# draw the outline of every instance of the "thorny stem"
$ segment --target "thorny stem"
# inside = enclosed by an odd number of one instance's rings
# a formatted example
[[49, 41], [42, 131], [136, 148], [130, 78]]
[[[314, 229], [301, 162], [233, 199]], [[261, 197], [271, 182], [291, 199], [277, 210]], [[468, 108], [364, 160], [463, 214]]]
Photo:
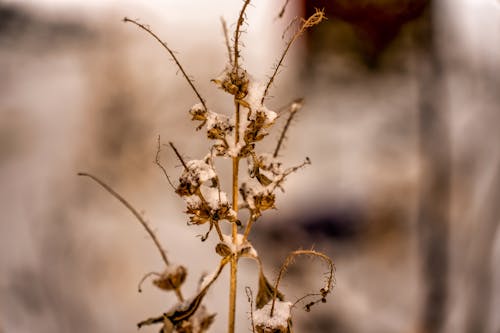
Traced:
[[184, 161], [182, 157], [172, 142], [169, 142], [169, 144], [174, 151], [176, 155], [186, 170], [189, 171], [189, 168], [188, 168], [186, 163]]
[[231, 49], [227, 24], [223, 17], [220, 18], [221, 22], [225, 40], [226, 48], [227, 48], [229, 64], [232, 66], [233, 64], [232, 52]]
[[335, 267], [332, 260], [326, 255], [320, 252], [312, 250], [297, 250], [290, 253], [285, 260], [280, 270], [274, 286], [273, 296], [271, 308], [270, 313], [270, 317], [272, 317], [274, 313], [275, 302], [277, 297], [279, 283], [280, 283], [284, 273], [295, 257], [301, 255], [306, 255], [315, 256], [319, 257], [329, 264], [329, 270], [326, 284], [321, 290], [321, 296], [324, 298], [327, 294], [331, 292], [334, 281], [334, 273]]
[[[231, 254], [230, 279], [229, 307], [228, 324], [228, 333], [235, 333], [236, 298], [237, 288], [237, 270], [238, 258], [236, 254]], [[233, 73], [238, 73], [239, 45], [240, 30], [242, 25], [244, 22], [244, 14], [246, 9], [250, 2], [250, 0], [246, 0], [240, 12], [236, 26], [234, 37], [234, 52]], [[239, 186], [238, 182], [239, 166], [239, 156], [234, 156], [232, 159], [232, 171], [233, 175], [232, 180], [232, 206], [237, 216], [238, 213], [238, 190]], [[239, 142], [240, 130], [240, 106], [235, 94], [235, 127], [234, 142], [236, 147]], [[237, 241], [237, 227], [236, 223], [232, 223], [232, 241], [235, 245]]]
[[85, 176], [90, 178], [103, 187], [107, 191], [124, 205], [138, 220], [146, 230], [152, 239], [154, 243], [158, 249], [164, 262], [165, 262], [166, 266], [170, 265], [165, 252], [161, 246], [156, 236], [145, 220], [137, 210], [125, 199], [108, 185], [101, 180], [95, 176], [91, 174], [83, 172], [78, 173], [79, 176]]
[[158, 142], [156, 155], [155, 158], [155, 164], [161, 169], [165, 176], [167, 180], [170, 185], [174, 190], [176, 189], [171, 180], [166, 170], [163, 166], [160, 161], [161, 144], [161, 140], [159, 135], [158, 134], [158, 138], [157, 142]]
[[246, 9], [250, 2], [250, 0], [246, 0], [241, 10], [239, 15], [235, 32], [234, 37], [234, 57], [233, 68], [233, 72], [237, 72], [238, 68], [238, 60], [240, 56], [239, 49], [239, 41], [240, 33], [241, 35], [240, 29], [244, 22], [244, 14]]
[[290, 113], [285, 125], [282, 131], [273, 155], [275, 159], [278, 155], [279, 151], [284, 140], [286, 133], [288, 130], [292, 120], [295, 115], [300, 109], [302, 106], [302, 99], [297, 99], [291, 104], [290, 109]]
[[303, 34], [305, 30], [311, 27], [320, 23], [325, 18], [324, 11], [320, 10], [315, 10], [317, 11], [306, 20], [303, 20], [303, 23], [299, 29], [294, 35], [288, 42], [275, 68], [273, 73], [270, 78], [266, 86], [265, 90], [261, 99], [261, 105], [263, 105], [264, 101], [268, 94], [270, 86], [271, 86], [278, 72], [281, 67], [286, 56], [292, 44], [296, 41], [299, 36]]
[[165, 48], [172, 58], [187, 81], [192, 89], [193, 90], [203, 106], [205, 110], [208, 110], [204, 100], [196, 88], [191, 78], [187, 74], [172, 50], [168, 47], [166, 43], [159, 38], [148, 26], [142, 24], [135, 20], [124, 17], [123, 22], [129, 22], [134, 24], [145, 31], [149, 34], [155, 39]]

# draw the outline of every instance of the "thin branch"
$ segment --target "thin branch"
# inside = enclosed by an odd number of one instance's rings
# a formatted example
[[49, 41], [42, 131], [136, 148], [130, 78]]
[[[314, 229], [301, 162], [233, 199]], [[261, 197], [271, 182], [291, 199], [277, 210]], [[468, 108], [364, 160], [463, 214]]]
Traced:
[[231, 49], [229, 36], [226, 20], [222, 17], [220, 18], [224, 35], [225, 41], [226, 46], [228, 55], [229, 63], [232, 67], [233, 63], [232, 53]]
[[129, 22], [134, 24], [145, 31], [149, 34], [161, 44], [167, 51], [173, 59], [176, 64], [181, 72], [200, 101], [203, 106], [205, 110], [208, 110], [204, 100], [194, 85], [193, 81], [187, 74], [184, 69], [175, 55], [175, 52], [170, 49], [165, 42], [160, 39], [150, 28], [142, 24], [135, 20], [124, 17], [123, 22]]
[[292, 173], [297, 171], [299, 169], [311, 164], [311, 160], [307, 156], [305, 160], [302, 164], [289, 168], [282, 173], [273, 183], [271, 190], [272, 193], [277, 187], [281, 187], [281, 185], [286, 178], [286, 177]]
[[296, 100], [291, 104], [290, 109], [290, 113], [285, 125], [282, 131], [273, 155], [275, 159], [278, 155], [279, 151], [284, 140], [286, 133], [288, 130], [292, 120], [297, 112], [298, 111], [302, 108], [303, 99], [301, 98]]
[[255, 333], [255, 326], [254, 321], [253, 306], [254, 308], [253, 301], [253, 295], [252, 291], [250, 287], [246, 286], [245, 288], [246, 296], [247, 294], [247, 299], [250, 304], [250, 315], [252, 328], [252, 332]]
[[236, 28], [234, 35], [234, 57], [233, 68], [233, 72], [237, 72], [238, 68], [238, 60], [240, 56], [239, 49], [239, 41], [240, 33], [241, 35], [240, 29], [244, 22], [244, 17], [245, 11], [250, 2], [250, 0], [245, 0], [245, 2], [240, 12], [237, 23]]
[[137, 219], [146, 230], [149, 235], [158, 249], [164, 262], [165, 262], [166, 266], [170, 265], [165, 252], [156, 236], [153, 231], [145, 220], [137, 210], [125, 199], [108, 185], [101, 180], [95, 176], [91, 174], [83, 172], [78, 173], [79, 176], [85, 176], [90, 178], [100, 185], [113, 196], [125, 206]]
[[319, 300], [322, 301], [331, 291], [333, 286], [334, 280], [334, 275], [335, 267], [332, 260], [326, 255], [320, 252], [312, 250], [297, 250], [290, 253], [285, 260], [280, 270], [274, 287], [274, 291], [272, 303], [270, 313], [270, 317], [272, 317], [274, 313], [275, 302], [278, 294], [278, 286], [282, 279], [284, 273], [295, 257], [301, 255], [315, 256], [320, 258], [324, 260], [329, 266], [329, 270], [327, 279], [326, 283], [324, 287], [320, 289], [320, 295], [323, 297]]
[[175, 191], [176, 189], [167, 173], [166, 169], [165, 169], [161, 163], [160, 158], [161, 146], [161, 142], [160, 135], [158, 135], [157, 143], [157, 150], [155, 158], [155, 164], [161, 169], [165, 176], [167, 180], [170, 185], [174, 190]]
[[287, 6], [289, 2], [289, 0], [286, 0], [280, 11], [278, 15], [278, 18], [282, 18], [285, 12]]
[[282, 65], [286, 55], [288, 52], [291, 46], [297, 39], [300, 36], [309, 28], [314, 26], [318, 24], [326, 18], [323, 10], [319, 10], [317, 9], [315, 13], [308, 18], [307, 20], [303, 20], [303, 24], [290, 40], [288, 42], [275, 68], [273, 73], [270, 78], [266, 86], [265, 90], [261, 99], [261, 105], [263, 105], [264, 101], [268, 94], [269, 89], [278, 73], [278, 72]]
[[169, 142], [169, 144], [174, 151], [176, 155], [186, 170], [189, 171], [189, 169], [177, 149], [172, 142]]
[[250, 211], [250, 215], [247, 222], [243, 237], [243, 243], [247, 239], [250, 233], [253, 223], [254, 222], [258, 219], [259, 215], [258, 215], [251, 210]]

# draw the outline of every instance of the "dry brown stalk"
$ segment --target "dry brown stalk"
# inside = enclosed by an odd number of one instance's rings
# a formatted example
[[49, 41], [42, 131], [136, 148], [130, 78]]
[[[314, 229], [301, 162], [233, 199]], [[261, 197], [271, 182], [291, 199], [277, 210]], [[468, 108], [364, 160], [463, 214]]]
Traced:
[[165, 42], [160, 39], [148, 26], [142, 24], [135, 20], [126, 17], [122, 20], [125, 22], [129, 22], [134, 24], [149, 34], [161, 44], [165, 48], [172, 58], [185, 78], [192, 89], [193, 90], [203, 106], [205, 110], [208, 110], [204, 100], [201, 96], [194, 84], [192, 80], [187, 74], [183, 67], [180, 63], [175, 54], [168, 46]]
[[[265, 99], [290, 47], [305, 30], [321, 22], [325, 18], [323, 11], [318, 11], [306, 20], [302, 19], [300, 27], [288, 42], [266, 86], [255, 81], [239, 63], [242, 30], [250, 0], [245, 0], [239, 13], [234, 32], [233, 44], [231, 48], [226, 21], [221, 20], [228, 56], [228, 64], [223, 74], [212, 81], [227, 93], [233, 95], [234, 113], [232, 118], [208, 109], [203, 99], [173, 52], [149, 27], [131, 19], [124, 18], [125, 22], [133, 23], [153, 37], [166, 49], [201, 102], [193, 105], [189, 111], [192, 120], [201, 122], [197, 130], [206, 127], [208, 139], [213, 142], [207, 155], [202, 159], [184, 159], [172, 142], [168, 142], [183, 167], [177, 186], [174, 185], [160, 160], [161, 140], [158, 135], [155, 163], [162, 171], [169, 184], [185, 202], [189, 225], [209, 225], [208, 230], [201, 238], [203, 242], [208, 238], [212, 229], [216, 230], [219, 242], [214, 251], [222, 258], [215, 272], [203, 278], [196, 293], [185, 300], [180, 289], [187, 276], [187, 269], [181, 265], [175, 266], [170, 264], [164, 251], [152, 230], [138, 211], [113, 189], [96, 177], [87, 173], [78, 174], [90, 178], [99, 184], [130, 210], [148, 232], [159, 251], [167, 267], [162, 273], [148, 272], [140, 281], [138, 287], [140, 292], [143, 281], [153, 276], [152, 283], [161, 290], [175, 292], [178, 302], [160, 316], [152, 317], [138, 323], [139, 328], [145, 325], [162, 324], [161, 332], [170, 333], [178, 332], [203, 333], [207, 331], [216, 315], [208, 313], [203, 303], [203, 299], [226, 265], [230, 263], [228, 333], [235, 333], [238, 263], [240, 258], [250, 258], [258, 262], [258, 290], [255, 301], [249, 287], [245, 289], [251, 308], [252, 332], [291, 332], [291, 303], [284, 301], [285, 296], [277, 290], [287, 268], [296, 256], [305, 255], [321, 258], [330, 265], [326, 285], [317, 294], [309, 294], [299, 300], [314, 296], [321, 297], [305, 305], [307, 309], [318, 302], [323, 302], [333, 287], [334, 271], [333, 262], [324, 254], [311, 250], [300, 250], [292, 252], [286, 259], [273, 286], [264, 275], [261, 258], [250, 242], [249, 238], [252, 228], [264, 211], [275, 208], [276, 188], [282, 189], [285, 178], [311, 162], [308, 158], [300, 165], [286, 168], [277, 159], [295, 115], [302, 106], [302, 99], [298, 99], [287, 106], [289, 114], [272, 153], [257, 153], [256, 146], [269, 132], [279, 115], [264, 105]], [[215, 167], [214, 158], [222, 157], [232, 161], [231, 194], [224, 192]], [[237, 232], [241, 223], [238, 217], [239, 209], [249, 209], [249, 216], [243, 233]], [[240, 177], [240, 160], [247, 161], [248, 172]], [[222, 223], [230, 223], [230, 234], [223, 234]], [[270, 319], [274, 314], [276, 302], [279, 320]], [[288, 2], [287, 0], [280, 15], [282, 16]]]
[[261, 99], [261, 105], [263, 105], [266, 97], [268, 96], [269, 89], [278, 73], [279, 70], [283, 64], [283, 62], [290, 48], [293, 44], [307, 29], [319, 24], [326, 18], [324, 11], [320, 10], [315, 10], [317, 11], [306, 20], [302, 19], [302, 24], [301, 26], [287, 43], [285, 48], [281, 55], [281, 56], [267, 84]]

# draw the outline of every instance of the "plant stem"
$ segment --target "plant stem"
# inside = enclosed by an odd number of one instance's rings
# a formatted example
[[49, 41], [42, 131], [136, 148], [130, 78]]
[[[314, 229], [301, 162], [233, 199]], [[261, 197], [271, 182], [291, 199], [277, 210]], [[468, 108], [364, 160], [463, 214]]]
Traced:
[[[230, 270], [230, 285], [229, 308], [228, 333], [234, 333], [235, 329], [236, 297], [237, 287], [237, 269], [238, 259], [236, 254], [232, 254]], [[238, 215], [238, 188], [239, 160], [239, 156], [234, 156], [232, 159], [233, 167], [232, 174], [233, 172], [232, 185], [232, 208]], [[235, 100], [235, 147], [239, 142], [240, 111], [240, 104]], [[232, 223], [232, 240], [233, 244], [237, 244], [237, 223]]]

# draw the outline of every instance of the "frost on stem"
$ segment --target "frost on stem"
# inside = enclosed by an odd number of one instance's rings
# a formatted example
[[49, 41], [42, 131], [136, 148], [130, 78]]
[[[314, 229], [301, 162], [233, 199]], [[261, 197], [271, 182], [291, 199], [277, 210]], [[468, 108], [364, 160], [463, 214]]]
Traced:
[[226, 257], [230, 255], [234, 255], [238, 257], [244, 257], [258, 260], [258, 253], [249, 241], [245, 239], [244, 234], [237, 234], [234, 243], [231, 235], [226, 235], [224, 234], [221, 242], [217, 244], [216, 249], [217, 254], [223, 257]]
[[217, 186], [213, 183], [216, 178], [216, 174], [212, 167], [206, 161], [198, 160], [191, 160], [186, 163], [186, 168], [181, 175], [179, 179], [179, 184], [176, 190], [176, 193], [181, 196], [187, 196], [195, 194], [200, 189], [201, 185], [211, 180], [211, 186]]
[[219, 222], [225, 220], [233, 223], [237, 223], [237, 217], [228, 200], [226, 193], [221, 191], [217, 174], [213, 167], [212, 158], [210, 154], [206, 156], [204, 160], [191, 160], [187, 162], [183, 160], [173, 144], [170, 144], [185, 167], [179, 179], [179, 184], [175, 192], [180, 196], [183, 197], [186, 203], [186, 212], [189, 217], [189, 224], [199, 225], [209, 223], [210, 226], [208, 231], [201, 239], [205, 241], [213, 227], [215, 227], [220, 238], [222, 241], [222, 234], [219, 226]]

